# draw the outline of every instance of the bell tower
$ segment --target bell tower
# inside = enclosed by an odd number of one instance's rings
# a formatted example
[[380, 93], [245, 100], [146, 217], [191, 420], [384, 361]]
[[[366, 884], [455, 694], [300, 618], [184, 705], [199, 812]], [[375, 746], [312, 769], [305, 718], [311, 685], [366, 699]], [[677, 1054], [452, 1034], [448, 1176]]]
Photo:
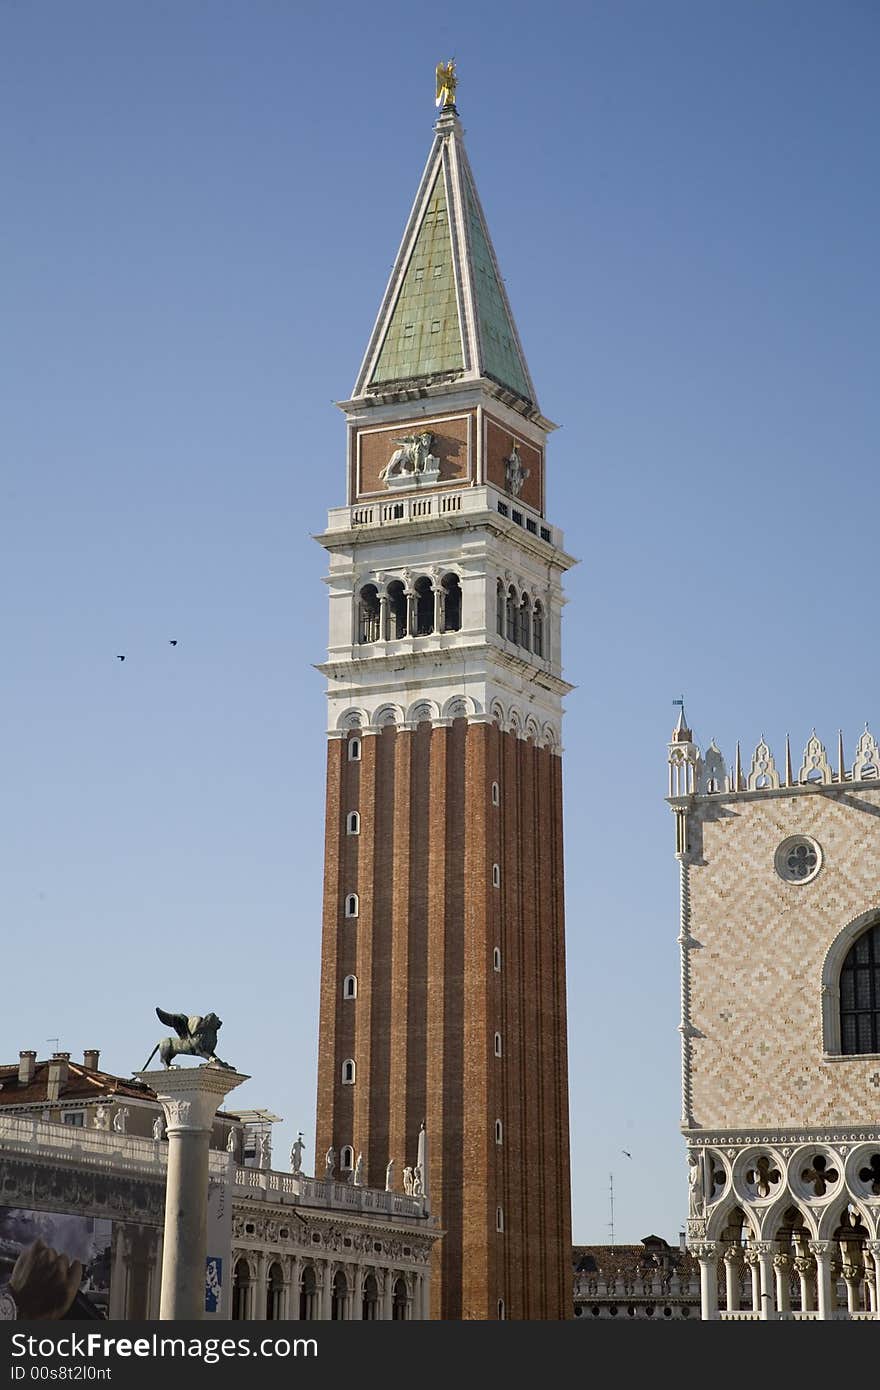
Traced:
[[334, 1148], [344, 1181], [360, 1153], [366, 1185], [384, 1187], [390, 1159], [395, 1188], [410, 1167], [442, 1229], [432, 1279], [432, 1317], [567, 1319], [572, 1307], [561, 763], [562, 670], [561, 651], [562, 574], [574, 563], [546, 514], [545, 448], [553, 424], [541, 414], [463, 143], [451, 64], [438, 70], [438, 116], [430, 153], [351, 398], [341, 403], [347, 426], [346, 505], [330, 510], [327, 530], [317, 538], [329, 554], [328, 707], [327, 795], [316, 1152]]

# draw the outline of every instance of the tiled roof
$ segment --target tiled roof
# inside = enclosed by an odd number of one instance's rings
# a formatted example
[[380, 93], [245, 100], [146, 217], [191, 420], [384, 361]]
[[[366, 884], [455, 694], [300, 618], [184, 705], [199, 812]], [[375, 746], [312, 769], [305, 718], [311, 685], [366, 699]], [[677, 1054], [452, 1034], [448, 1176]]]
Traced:
[[674, 1270], [689, 1276], [699, 1271], [698, 1263], [690, 1253], [663, 1243], [656, 1245], [652, 1243], [632, 1245], [573, 1245], [573, 1266], [575, 1271], [585, 1274], [615, 1275], [619, 1274], [633, 1275], [645, 1272], [650, 1273], [657, 1268], [668, 1271]]
[[[121, 1097], [156, 1102], [156, 1093], [152, 1088], [135, 1080], [88, 1068], [72, 1061], [68, 1063], [68, 1079], [60, 1091], [59, 1101], [49, 1102], [47, 1094], [49, 1061], [37, 1061], [32, 1081], [23, 1086], [18, 1083], [19, 1064], [0, 1065], [0, 1107], [97, 1101], [103, 1098]], [[234, 1120], [238, 1118], [220, 1110], [216, 1118]]]
[[[123, 1096], [145, 1100], [155, 1100], [155, 1093], [148, 1087], [138, 1082], [125, 1080], [112, 1074], [89, 1069], [71, 1061], [68, 1065], [68, 1078], [60, 1093], [60, 1101], [96, 1100], [104, 1096]], [[47, 1103], [49, 1061], [36, 1062], [34, 1078], [25, 1086], [18, 1083], [18, 1065], [0, 1065], [0, 1106]]]

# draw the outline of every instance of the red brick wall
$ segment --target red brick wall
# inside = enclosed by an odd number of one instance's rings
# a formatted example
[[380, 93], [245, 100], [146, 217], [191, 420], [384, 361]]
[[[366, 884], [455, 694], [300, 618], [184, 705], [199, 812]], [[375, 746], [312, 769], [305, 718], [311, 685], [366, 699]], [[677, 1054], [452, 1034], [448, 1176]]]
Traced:
[[[331, 1143], [364, 1152], [368, 1184], [383, 1187], [388, 1156], [396, 1158], [396, 1185], [400, 1186], [404, 1163], [415, 1164], [420, 1122], [427, 1120], [432, 1208], [446, 1234], [434, 1253], [433, 1317], [494, 1319], [502, 1297], [508, 1318], [568, 1318], [572, 1310], [560, 759], [496, 728], [457, 719], [450, 728], [389, 729], [362, 738], [362, 762], [348, 762], [343, 741], [331, 740], [328, 756], [327, 829], [316, 1162]], [[358, 974], [358, 1000], [342, 1002], [342, 979], [346, 973]], [[341, 1063], [349, 1055], [357, 1061], [356, 1087], [341, 1085]], [[344, 897], [357, 891], [361, 912], [355, 923], [344, 919]], [[356, 808], [362, 817], [359, 837], [345, 835], [345, 814]], [[503, 1057], [494, 1057], [495, 1030], [502, 1032]], [[505, 1232], [496, 1232], [496, 1207], [503, 1207]], [[502, 972], [492, 969], [495, 946], [502, 951]], [[495, 1144], [495, 1118], [503, 1122], [503, 1144]], [[492, 805], [492, 781], [500, 783], [500, 806]], [[499, 864], [501, 887], [492, 886], [492, 865]]]

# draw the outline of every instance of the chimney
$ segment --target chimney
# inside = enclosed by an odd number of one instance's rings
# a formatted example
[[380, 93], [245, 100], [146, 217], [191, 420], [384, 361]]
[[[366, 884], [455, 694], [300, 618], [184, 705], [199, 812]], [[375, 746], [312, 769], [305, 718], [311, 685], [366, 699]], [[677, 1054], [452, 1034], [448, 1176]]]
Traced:
[[33, 1079], [35, 1073], [36, 1059], [37, 1055], [35, 1051], [20, 1051], [19, 1056], [19, 1065], [18, 1080], [20, 1085], [28, 1085]]
[[95, 1071], [99, 1070], [99, 1061], [100, 1051], [97, 1049], [84, 1050], [83, 1059], [83, 1064], [86, 1069]]
[[682, 1253], [687, 1253], [686, 1235], [684, 1231], [680, 1231], [679, 1236], [679, 1248]]
[[66, 1085], [68, 1080], [70, 1054], [66, 1052], [55, 1052], [49, 1063], [47, 1093], [47, 1101], [57, 1101]]

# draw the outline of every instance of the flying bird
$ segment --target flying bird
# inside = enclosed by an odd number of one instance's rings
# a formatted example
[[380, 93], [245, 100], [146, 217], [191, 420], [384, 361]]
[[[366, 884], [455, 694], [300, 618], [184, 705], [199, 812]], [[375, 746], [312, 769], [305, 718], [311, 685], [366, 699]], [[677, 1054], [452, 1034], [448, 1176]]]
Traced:
[[169, 644], [173, 646], [175, 646], [179, 643], [177, 639], [169, 639]]
[[631, 1159], [632, 1157], [631, 1153], [625, 1150], [621, 1150], [622, 1154], [627, 1157]]
[[119, 654], [117, 654], [117, 659], [121, 661], [123, 663], [125, 659], [125, 655]]

